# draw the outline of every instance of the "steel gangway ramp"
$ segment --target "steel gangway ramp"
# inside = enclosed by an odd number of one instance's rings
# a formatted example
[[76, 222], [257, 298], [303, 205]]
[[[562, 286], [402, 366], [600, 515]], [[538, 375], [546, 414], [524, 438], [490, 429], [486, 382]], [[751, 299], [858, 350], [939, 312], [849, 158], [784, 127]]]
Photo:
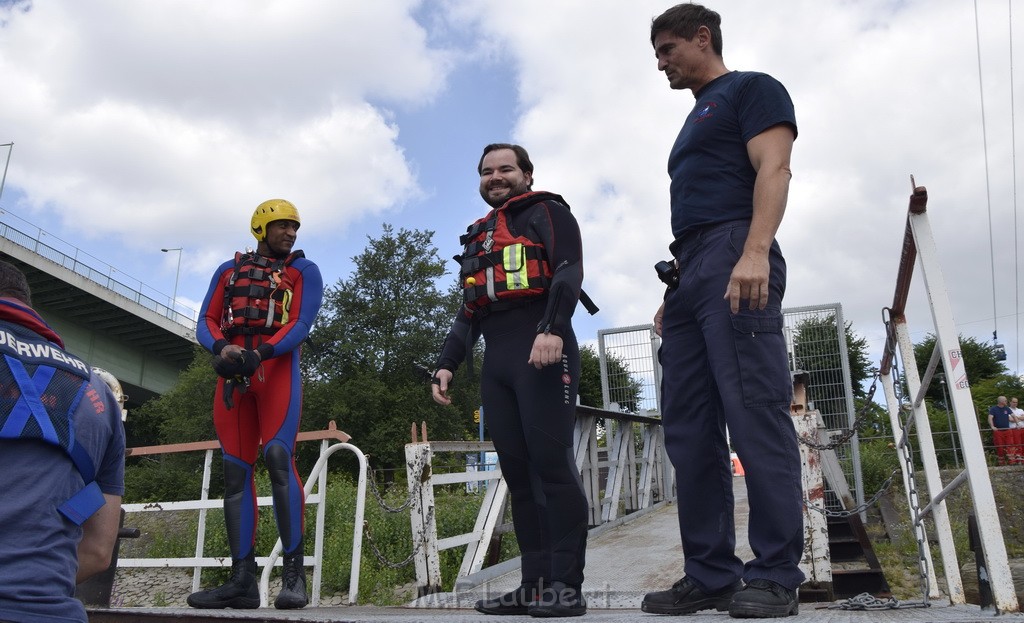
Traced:
[[[683, 557], [679, 538], [675, 503], [667, 502], [593, 529], [588, 540], [586, 575], [583, 589], [588, 601], [588, 612], [581, 620], [604, 623], [674, 620], [678, 617], [642, 613], [640, 603], [645, 592], [667, 588], [682, 575]], [[513, 623], [537, 620], [528, 616], [488, 616], [473, 611], [473, 603], [485, 594], [495, 595], [519, 585], [517, 560], [493, 566], [460, 581], [455, 591], [425, 596], [402, 607], [347, 606], [310, 608], [292, 611], [271, 609], [202, 611], [188, 608], [127, 608], [89, 609], [89, 623], [187, 623], [312, 621], [342, 623], [412, 622], [465, 623]], [[799, 615], [787, 618], [786, 622], [857, 623], [933, 622], [937, 623], [1024, 622], [1024, 614], [1001, 614], [969, 605], [948, 606], [946, 602], [934, 601], [929, 608], [858, 610], [828, 609], [829, 604], [801, 603]], [[748, 510], [743, 477], [733, 479], [736, 502], [737, 554], [747, 560], [751, 554], [746, 538]], [[731, 621], [727, 612], [707, 611], [687, 616], [686, 621], [696, 623]]]

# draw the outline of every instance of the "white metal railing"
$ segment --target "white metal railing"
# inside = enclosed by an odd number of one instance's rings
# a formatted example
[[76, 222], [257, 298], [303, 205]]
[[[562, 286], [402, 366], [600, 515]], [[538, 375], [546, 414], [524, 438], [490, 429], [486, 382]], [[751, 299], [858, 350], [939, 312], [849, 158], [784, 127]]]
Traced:
[[[333, 420], [325, 431], [299, 433], [297, 442], [320, 441], [320, 456], [305, 482], [305, 503], [317, 505], [313, 556], [304, 556], [304, 565], [313, 567], [310, 605], [316, 607], [319, 603], [322, 574], [327, 482], [327, 464], [330, 457], [340, 450], [347, 450], [354, 453], [359, 463], [353, 536], [353, 545], [348, 603], [355, 604], [358, 596], [367, 473], [367, 461], [362, 452], [354, 445], [347, 443], [351, 437], [337, 429]], [[122, 568], [167, 568], [172, 567], [193, 568], [192, 592], [199, 591], [202, 568], [231, 566], [231, 557], [214, 557], [204, 556], [207, 511], [212, 508], [223, 508], [223, 499], [209, 499], [209, 492], [214, 450], [221, 448], [216, 441], [128, 449], [129, 456], [155, 455], [199, 451], [205, 451], [203, 478], [200, 498], [194, 500], [148, 503], [124, 504], [125, 513], [183, 510], [198, 510], [199, 516], [194, 556], [179, 558], [120, 558], [117, 565]], [[278, 563], [282, 545], [279, 538], [269, 556], [256, 558], [257, 564], [263, 567], [260, 583], [261, 608], [268, 605], [269, 581], [272, 568]], [[257, 506], [271, 506], [273, 502], [271, 496], [259, 496]]]
[[[965, 599], [945, 498], [959, 484], [968, 483], [994, 601], [997, 612], [1018, 612], [1019, 606], [1009, 566], [978, 423], [936, 246], [926, 211], [927, 193], [926, 188], [914, 186], [910, 201], [893, 306], [888, 309], [889, 336], [880, 369], [895, 442], [903, 451], [913, 426], [917, 428], [917, 441], [931, 500], [927, 508], [919, 509], [912, 471], [906, 460], [900, 462], [915, 525], [922, 536], [924, 519], [931, 518], [937, 534], [951, 604], [963, 604]], [[928, 415], [923, 397], [940, 362], [947, 381], [966, 469], [947, 486], [943, 485], [936, 457]], [[905, 312], [915, 261], [919, 264], [933, 318], [936, 343], [924, 376], [920, 378]], [[902, 378], [908, 392], [907, 399], [898, 399], [897, 388], [902, 389], [894, 372], [897, 351], [903, 365]], [[931, 574], [930, 551], [924, 546], [924, 556]], [[934, 577], [930, 574], [931, 594], [937, 594]]]
[[[0, 208], [0, 237], [28, 250], [68, 270], [124, 297], [147, 309], [167, 318], [194, 332], [197, 324], [198, 310], [177, 301], [173, 298], [152, 288], [140, 280], [125, 273], [23, 219], [9, 210]], [[11, 224], [11, 220], [17, 220], [17, 225]], [[33, 228], [35, 233], [25, 233]]]
[[[417, 441], [414, 426], [412, 443], [406, 445], [407, 479], [411, 498], [410, 515], [413, 539], [413, 557], [420, 594], [441, 590], [440, 551], [467, 545], [458, 577], [462, 578], [482, 569], [492, 536], [509, 529], [510, 525], [503, 522], [509, 492], [499, 469], [434, 475], [432, 465], [435, 453], [475, 453], [493, 450], [492, 442], [428, 442], [424, 423], [423, 436]], [[577, 405], [574, 435], [574, 454], [589, 504], [589, 523], [594, 526], [616, 520], [622, 508], [628, 514], [675, 497], [674, 472], [664, 452], [664, 439], [660, 418], [610, 411]], [[434, 503], [434, 487], [469, 482], [483, 482], [488, 484], [473, 530], [467, 533], [439, 538]], [[601, 459], [597, 424], [599, 419], [604, 419], [607, 438], [608, 459]], [[606, 484], [602, 489], [600, 472], [607, 468]], [[637, 451], [637, 439], [642, 447]]]

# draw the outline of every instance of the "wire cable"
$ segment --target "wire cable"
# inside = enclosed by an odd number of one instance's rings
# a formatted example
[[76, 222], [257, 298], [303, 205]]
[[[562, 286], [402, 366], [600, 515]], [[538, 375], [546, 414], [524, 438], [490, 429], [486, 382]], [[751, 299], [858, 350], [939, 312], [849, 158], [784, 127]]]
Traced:
[[980, 38], [980, 30], [978, 12], [978, 1], [974, 0], [974, 5], [979, 84], [979, 92], [981, 107], [981, 114], [985, 171], [986, 192], [990, 245], [990, 256], [992, 291], [993, 319], [993, 342], [997, 341], [996, 300], [995, 267], [994, 256], [995, 250], [992, 223], [991, 191], [989, 177], [989, 167], [987, 147], [987, 131], [984, 100]]
[[1009, 59], [1011, 114], [1011, 149], [1014, 231], [1014, 264], [1015, 306], [1014, 310], [1015, 328], [1015, 371], [1020, 373], [1020, 292], [1018, 242], [1017, 176], [1015, 127], [1014, 77], [1013, 66], [1013, 38], [1012, 1], [1008, 0]]

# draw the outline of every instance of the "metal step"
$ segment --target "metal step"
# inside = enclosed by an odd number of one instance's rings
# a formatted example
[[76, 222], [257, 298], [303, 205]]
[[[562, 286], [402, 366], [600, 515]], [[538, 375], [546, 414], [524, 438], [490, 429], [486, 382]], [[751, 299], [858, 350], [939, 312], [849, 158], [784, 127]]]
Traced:
[[[859, 514], [852, 514], [845, 518], [829, 518], [828, 525], [830, 558], [833, 563], [844, 563], [843, 568], [832, 568], [832, 585], [833, 599], [848, 599], [866, 592], [877, 597], [889, 597], [891, 592], [864, 525]], [[857, 568], [853, 567], [847, 563], [863, 563], [863, 567]]]

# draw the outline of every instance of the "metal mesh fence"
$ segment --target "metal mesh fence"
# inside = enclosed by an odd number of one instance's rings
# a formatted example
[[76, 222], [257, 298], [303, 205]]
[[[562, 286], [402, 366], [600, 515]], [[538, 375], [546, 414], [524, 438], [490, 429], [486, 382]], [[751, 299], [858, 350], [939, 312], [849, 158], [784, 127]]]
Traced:
[[[841, 304], [835, 304], [784, 309], [784, 327], [791, 370], [807, 372], [810, 379], [808, 390], [809, 408], [819, 410], [829, 433], [839, 433], [849, 428], [855, 418], [855, 414], [846, 339], [846, 330]], [[600, 330], [598, 336], [604, 406], [607, 409], [660, 415], [660, 388], [661, 370], [656, 358], [661, 339], [653, 332], [653, 324]], [[857, 435], [835, 449], [850, 487], [860, 504], [864, 499]], [[841, 508], [835, 495], [827, 495], [826, 506], [835, 509]]]
[[608, 410], [655, 415], [660, 414], [660, 369], [656, 355], [660, 340], [653, 330], [653, 325], [641, 325], [629, 327], [603, 330], [598, 331], [599, 352], [602, 388], [603, 407]]
[[[819, 410], [829, 434], [842, 432], [850, 428], [856, 418], [846, 337], [846, 325], [840, 303], [784, 309], [784, 324], [791, 371], [805, 371], [809, 376], [807, 408]], [[847, 481], [859, 505], [864, 502], [858, 439], [856, 434], [848, 441], [834, 448]], [[841, 509], [841, 505], [835, 495], [826, 496], [826, 507], [835, 510]]]

